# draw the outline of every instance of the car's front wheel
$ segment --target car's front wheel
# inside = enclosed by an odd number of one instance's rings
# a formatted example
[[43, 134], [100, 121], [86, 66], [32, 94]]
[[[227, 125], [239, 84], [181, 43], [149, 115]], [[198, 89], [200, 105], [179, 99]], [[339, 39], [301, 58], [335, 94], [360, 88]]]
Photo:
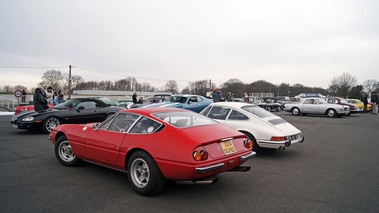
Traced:
[[141, 195], [148, 196], [154, 195], [162, 191], [166, 184], [166, 180], [162, 174], [153, 158], [147, 153], [143, 151], [135, 151], [130, 157], [127, 165], [128, 177], [129, 181], [132, 185], [134, 191]]
[[46, 118], [43, 123], [42, 129], [44, 133], [50, 133], [53, 129], [61, 124], [60, 120], [58, 119], [60, 118], [54, 117], [48, 117], [50, 118]]
[[328, 117], [332, 118], [337, 116], [335, 115], [337, 114], [335, 110], [333, 109], [329, 109], [327, 112]]
[[291, 111], [293, 115], [299, 115], [300, 113], [300, 112], [299, 108], [293, 108]]
[[55, 154], [60, 163], [66, 166], [76, 166], [80, 164], [81, 163], [81, 159], [78, 158], [73, 151], [69, 141], [68, 140], [64, 134], [57, 139], [55, 146]]

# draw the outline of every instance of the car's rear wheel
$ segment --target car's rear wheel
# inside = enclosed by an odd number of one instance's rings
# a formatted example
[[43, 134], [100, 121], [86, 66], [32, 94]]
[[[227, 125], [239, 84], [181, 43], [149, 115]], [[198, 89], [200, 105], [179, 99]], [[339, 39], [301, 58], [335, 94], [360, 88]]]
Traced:
[[127, 165], [128, 177], [129, 181], [132, 185], [134, 191], [141, 195], [148, 196], [154, 195], [162, 191], [166, 184], [166, 180], [162, 174], [153, 158], [147, 153], [143, 151], [135, 151], [130, 157]]
[[283, 108], [279, 107], [277, 109], [278, 112], [282, 111], [282, 109]]
[[54, 117], [48, 117], [50, 118], [46, 118], [43, 123], [42, 129], [44, 133], [50, 133], [53, 129], [61, 124], [60, 120], [58, 119], [60, 118]]
[[60, 163], [66, 166], [76, 166], [80, 164], [81, 163], [81, 159], [78, 158], [73, 151], [71, 146], [68, 140], [64, 134], [57, 139], [55, 146], [55, 154]]
[[241, 132], [243, 133], [247, 136], [248, 136], [251, 141], [253, 142], [253, 149], [252, 147], [253, 151], [254, 151], [256, 152], [261, 149], [255, 138], [251, 133], [247, 132]]
[[270, 107], [265, 108], [267, 109], [267, 111], [271, 112], [272, 110], [272, 108]]
[[291, 111], [293, 115], [299, 115], [300, 113], [300, 112], [299, 108], [293, 108]]
[[329, 109], [327, 112], [328, 117], [332, 118], [337, 116], [335, 115], [337, 114], [335, 110], [333, 109]]

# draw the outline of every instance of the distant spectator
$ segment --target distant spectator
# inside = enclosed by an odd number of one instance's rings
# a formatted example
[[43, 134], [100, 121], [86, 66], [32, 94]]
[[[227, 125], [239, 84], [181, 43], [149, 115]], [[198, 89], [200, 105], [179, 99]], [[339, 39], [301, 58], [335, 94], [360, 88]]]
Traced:
[[53, 104], [55, 105], [65, 102], [64, 97], [65, 96], [61, 93], [54, 99]]
[[143, 102], [143, 98], [141, 96], [138, 101], [135, 103], [142, 104]]
[[244, 102], [249, 102], [249, 98], [247, 93], [244, 93], [244, 97], [243, 98]]
[[25, 89], [22, 89], [22, 102], [25, 103], [26, 101], [26, 96], [27, 94]]
[[133, 104], [136, 104], [137, 102], [137, 94], [135, 91], [132, 96]]
[[363, 96], [361, 100], [363, 102], [364, 106], [363, 112], [366, 113], [367, 111], [368, 97], [369, 96], [365, 93], [364, 95], [363, 93]]
[[378, 112], [378, 97], [376, 93], [377, 92], [373, 92], [371, 95], [372, 108], [372, 112], [373, 114], [377, 114]]
[[212, 93], [211, 92], [211, 97], [213, 97], [213, 101], [216, 102], [221, 102], [222, 100], [221, 91], [220, 93], [219, 88], [215, 87]]
[[45, 93], [46, 95], [46, 99], [48, 104], [53, 104], [54, 96], [54, 92], [51, 86], [50, 85], [47, 89], [47, 92]]
[[35, 92], [33, 96], [34, 106], [34, 110], [36, 111], [40, 111], [48, 108], [46, 99], [43, 97], [41, 88], [37, 88], [36, 87]]

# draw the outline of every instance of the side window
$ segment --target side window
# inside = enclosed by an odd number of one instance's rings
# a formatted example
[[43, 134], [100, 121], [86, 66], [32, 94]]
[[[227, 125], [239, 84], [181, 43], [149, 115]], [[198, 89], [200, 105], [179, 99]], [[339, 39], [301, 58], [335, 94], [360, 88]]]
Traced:
[[83, 106], [85, 110], [86, 109], [95, 109], [96, 107], [96, 103], [94, 102], [83, 102], [79, 104], [78, 107]]
[[230, 110], [230, 109], [222, 107], [213, 107], [209, 113], [208, 116], [210, 118], [222, 120], [225, 120]]
[[152, 133], [158, 130], [161, 126], [161, 124], [155, 121], [145, 117], [142, 117], [133, 127], [130, 131], [129, 133], [143, 134], [147, 134]]
[[237, 111], [233, 110], [232, 111], [229, 116], [228, 119], [229, 120], [248, 120], [248, 117], [241, 113]]
[[129, 129], [133, 124], [140, 116], [132, 114], [120, 113], [113, 121], [110, 125], [108, 129], [110, 131], [123, 132], [127, 132]]
[[211, 108], [213, 107], [210, 106], [208, 107], [207, 107], [205, 111], [202, 113], [201, 114], [205, 116], [208, 116], [208, 112], [209, 113]]
[[312, 99], [308, 99], [303, 103], [306, 104], [313, 104], [314, 100]]

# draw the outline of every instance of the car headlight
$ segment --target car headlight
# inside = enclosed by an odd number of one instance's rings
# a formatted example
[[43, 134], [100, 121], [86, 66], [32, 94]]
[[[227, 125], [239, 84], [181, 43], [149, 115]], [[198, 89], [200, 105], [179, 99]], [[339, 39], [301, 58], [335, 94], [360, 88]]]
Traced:
[[27, 118], [23, 118], [22, 121], [33, 121], [34, 119], [34, 117], [25, 117]]

